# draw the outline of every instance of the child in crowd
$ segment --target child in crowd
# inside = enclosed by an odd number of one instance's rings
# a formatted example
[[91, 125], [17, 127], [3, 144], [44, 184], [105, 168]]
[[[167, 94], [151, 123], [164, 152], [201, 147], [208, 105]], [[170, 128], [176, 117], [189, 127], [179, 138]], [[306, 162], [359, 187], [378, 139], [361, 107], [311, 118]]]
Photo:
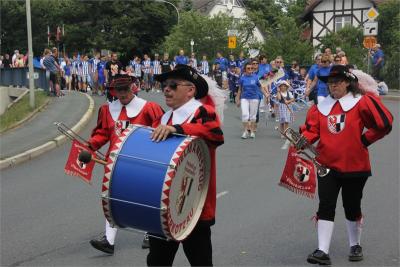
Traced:
[[230, 94], [230, 102], [233, 103], [234, 103], [235, 99], [239, 86], [240, 71], [240, 67], [230, 66], [228, 74], [228, 78]]
[[221, 89], [223, 86], [223, 81], [222, 70], [220, 68], [220, 64], [218, 63], [216, 63], [215, 68], [213, 72], [213, 78], [217, 83], [217, 84]]
[[[277, 97], [279, 109], [279, 115], [280, 129], [283, 133], [289, 126], [289, 123], [293, 123], [294, 119], [293, 112], [291, 105], [295, 100], [293, 94], [288, 90], [290, 86], [288, 82], [286, 80], [282, 80], [277, 83]], [[290, 143], [287, 139], [285, 143], [282, 147], [282, 149], [287, 149]]]

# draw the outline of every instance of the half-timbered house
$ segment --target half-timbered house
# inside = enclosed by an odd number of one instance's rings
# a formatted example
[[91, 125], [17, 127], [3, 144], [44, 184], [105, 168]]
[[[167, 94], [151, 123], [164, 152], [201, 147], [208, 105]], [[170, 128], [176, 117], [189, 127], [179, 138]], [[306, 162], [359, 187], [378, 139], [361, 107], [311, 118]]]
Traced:
[[302, 19], [309, 22], [311, 27], [310, 34], [310, 39], [312, 40], [313, 46], [317, 46], [320, 42], [322, 37], [329, 33], [338, 31], [346, 25], [351, 25], [355, 27], [363, 27], [363, 25], [368, 19], [365, 13], [372, 7], [376, 7], [379, 3], [385, 0], [309, 0], [307, 5], [303, 14], [302, 15]]

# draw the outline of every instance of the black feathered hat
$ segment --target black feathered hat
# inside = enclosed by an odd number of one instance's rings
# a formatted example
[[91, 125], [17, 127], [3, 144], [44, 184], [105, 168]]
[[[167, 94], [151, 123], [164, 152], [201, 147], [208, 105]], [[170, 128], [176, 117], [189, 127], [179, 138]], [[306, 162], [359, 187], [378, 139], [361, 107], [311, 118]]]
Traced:
[[174, 70], [157, 75], [154, 76], [155, 80], [160, 81], [158, 82], [163, 82], [168, 79], [172, 78], [176, 78], [189, 81], [193, 83], [195, 85], [196, 89], [195, 99], [200, 99], [207, 95], [208, 93], [208, 85], [206, 81], [197, 71], [197, 70], [187, 65], [182, 64], [178, 64], [174, 69]]
[[333, 67], [332, 65], [330, 72], [328, 76], [317, 76], [319, 77], [317, 78], [326, 83], [326, 81], [327, 83], [329, 78], [340, 77], [345, 79], [349, 81], [353, 81], [357, 82], [358, 80], [356, 76], [350, 71], [348, 66], [342, 65], [334, 65]]

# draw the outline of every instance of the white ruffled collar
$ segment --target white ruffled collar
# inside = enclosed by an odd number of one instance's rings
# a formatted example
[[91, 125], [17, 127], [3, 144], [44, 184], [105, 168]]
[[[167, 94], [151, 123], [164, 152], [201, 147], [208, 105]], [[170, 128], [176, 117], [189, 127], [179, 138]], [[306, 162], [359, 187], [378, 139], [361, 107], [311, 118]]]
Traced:
[[334, 99], [329, 95], [320, 103], [318, 103], [317, 107], [320, 113], [321, 113], [325, 116], [327, 116], [330, 114], [331, 110], [338, 100], [340, 104], [344, 112], [345, 111], [346, 112], [352, 109], [359, 101], [362, 97], [362, 95], [358, 94], [354, 97], [352, 93], [350, 92], [346, 94], [346, 95], [339, 99]]
[[[141, 111], [147, 102], [147, 101], [143, 99], [136, 96], [126, 105], [125, 105], [127, 113], [128, 118], [132, 118], [137, 116]], [[123, 106], [120, 101], [119, 99], [114, 101], [109, 104], [109, 110], [112, 117], [114, 121], [117, 121]]]
[[193, 98], [189, 101], [177, 109], [175, 110], [170, 110], [165, 113], [162, 117], [161, 120], [161, 124], [166, 126], [172, 114], [172, 125], [179, 124], [181, 124], [186, 121], [190, 121], [190, 120], [194, 115], [195, 111], [202, 105], [199, 101]]

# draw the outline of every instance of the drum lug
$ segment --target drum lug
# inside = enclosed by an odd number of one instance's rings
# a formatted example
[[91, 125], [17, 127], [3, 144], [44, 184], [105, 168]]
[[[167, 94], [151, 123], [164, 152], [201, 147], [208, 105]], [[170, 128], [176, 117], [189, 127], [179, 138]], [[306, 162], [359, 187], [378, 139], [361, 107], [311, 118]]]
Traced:
[[176, 165], [172, 164], [169, 164], [169, 168], [175, 170], [176, 170]]

